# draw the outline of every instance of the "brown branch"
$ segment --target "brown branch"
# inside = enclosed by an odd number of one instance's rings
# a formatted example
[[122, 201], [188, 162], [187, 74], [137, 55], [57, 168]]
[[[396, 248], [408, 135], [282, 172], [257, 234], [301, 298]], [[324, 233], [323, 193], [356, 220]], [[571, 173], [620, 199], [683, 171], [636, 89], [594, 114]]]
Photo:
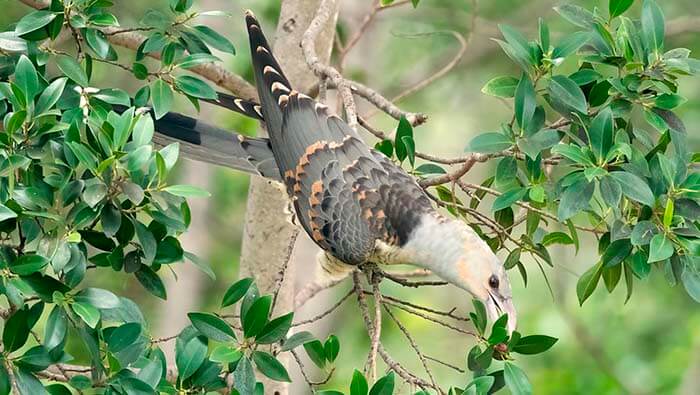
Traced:
[[357, 114], [353, 96], [348, 83], [336, 69], [321, 62], [316, 52], [315, 42], [318, 35], [331, 17], [332, 11], [335, 7], [335, 0], [322, 0], [316, 13], [307, 30], [304, 32], [301, 44], [303, 53], [307, 63], [311, 70], [320, 78], [328, 78], [330, 82], [334, 83], [337, 88], [342, 99], [344, 108], [349, 126], [355, 131], [357, 127]]
[[388, 307], [384, 306], [384, 309], [389, 316], [394, 322], [400, 330], [404, 335], [415, 352], [422, 364], [434, 388], [436, 388], [440, 394], [444, 394], [444, 392], [438, 385], [431, 370], [428, 365], [425, 357], [419, 348], [417, 344], [407, 329], [390, 310]]
[[344, 296], [332, 306], [328, 309], [322, 313], [317, 315], [312, 318], [295, 323], [292, 324], [292, 327], [300, 326], [308, 324], [313, 323], [324, 318], [330, 314], [338, 308], [355, 292], [354, 287]]
[[[420, 125], [426, 122], [428, 118], [428, 116], [422, 113], [417, 113], [407, 112], [402, 110], [389, 100], [376, 91], [356, 81], [346, 81], [349, 83], [352, 93], [363, 98], [373, 105], [397, 120], [404, 117], [414, 126]], [[338, 88], [337, 84], [332, 79], [328, 83], [328, 88]]]
[[292, 257], [293, 250], [299, 233], [299, 229], [295, 228], [289, 240], [285, 259], [283, 264], [278, 272], [278, 276], [275, 282], [273, 297], [270, 312], [274, 311], [275, 306], [277, 302], [278, 296], [284, 280], [286, 271], [290, 261]]
[[[414, 375], [393, 359], [386, 351], [380, 341], [378, 345], [378, 353], [390, 369], [396, 373], [407, 382], [417, 385], [422, 388], [432, 388], [432, 385], [424, 380]], [[352, 276], [359, 307], [367, 330], [370, 335], [374, 332], [373, 324], [367, 305], [364, 290], [362, 292], [359, 272], [354, 272]]]

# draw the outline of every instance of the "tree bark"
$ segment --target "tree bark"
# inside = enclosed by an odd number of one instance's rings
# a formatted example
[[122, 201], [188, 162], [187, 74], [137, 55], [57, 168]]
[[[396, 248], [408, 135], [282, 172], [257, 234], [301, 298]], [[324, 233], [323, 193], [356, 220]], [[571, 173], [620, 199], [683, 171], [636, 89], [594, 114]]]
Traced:
[[[285, 212], [288, 202], [285, 192], [261, 178], [253, 177], [249, 190], [242, 247], [240, 277], [254, 277], [261, 293], [272, 293], [280, 274], [287, 262], [290, 243], [297, 230], [288, 220], [288, 216]], [[301, 39], [320, 4], [320, 0], [286, 0], [282, 2], [273, 51], [286, 75], [296, 89], [303, 92], [308, 91], [318, 80], [307, 65], [300, 48]], [[293, 258], [286, 269], [285, 278], [278, 296], [276, 308], [277, 312], [293, 311], [294, 290], [294, 271], [295, 263]], [[336, 2], [333, 16], [318, 38], [317, 49], [321, 61], [328, 62], [332, 48], [337, 12]], [[263, 382], [266, 394], [288, 394], [288, 385], [267, 380]], [[287, 365], [288, 360], [281, 360]], [[303, 233], [299, 238], [307, 236]]]

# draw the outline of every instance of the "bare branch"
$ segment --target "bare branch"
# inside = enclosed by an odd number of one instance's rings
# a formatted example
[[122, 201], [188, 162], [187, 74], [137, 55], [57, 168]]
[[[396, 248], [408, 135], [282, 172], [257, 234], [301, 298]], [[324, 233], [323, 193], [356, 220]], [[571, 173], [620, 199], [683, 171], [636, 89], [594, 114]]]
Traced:
[[336, 69], [321, 62], [316, 52], [315, 40], [331, 16], [332, 10], [336, 8], [335, 0], [322, 0], [317, 11], [315, 16], [303, 36], [301, 45], [307, 64], [316, 75], [320, 78], [328, 78], [338, 89], [339, 93], [342, 98], [347, 119], [349, 126], [355, 131], [357, 127], [357, 114], [353, 96], [348, 83]]
[[428, 365], [426, 359], [408, 330], [395, 316], [388, 307], [384, 306], [384, 309], [389, 316], [394, 322], [404, 335], [420, 360], [434, 388], [437, 388], [439, 393], [443, 394], [444, 392], [438, 385], [431, 370]]

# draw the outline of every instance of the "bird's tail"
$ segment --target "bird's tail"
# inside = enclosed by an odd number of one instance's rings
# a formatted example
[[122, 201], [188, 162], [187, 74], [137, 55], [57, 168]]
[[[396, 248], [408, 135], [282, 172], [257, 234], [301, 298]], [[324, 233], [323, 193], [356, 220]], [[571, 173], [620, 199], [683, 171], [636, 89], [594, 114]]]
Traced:
[[281, 133], [282, 121], [282, 109], [292, 90], [291, 85], [274, 56], [257, 20], [251, 11], [246, 11], [246, 22], [250, 45], [253, 66], [256, 84], [262, 107], [261, 111], [271, 137], [273, 138]]
[[[176, 142], [180, 144], [180, 152], [186, 157], [191, 159], [222, 166], [280, 181], [280, 176], [270, 144], [268, 139], [248, 137], [209, 125], [194, 118], [173, 112], [169, 112], [159, 119], [154, 119], [155, 132], [153, 139], [154, 145], [163, 146]], [[126, 110], [125, 106], [113, 105], [113, 109], [120, 113]], [[153, 116], [152, 111], [147, 114]]]
[[262, 121], [264, 121], [260, 105], [258, 103], [221, 92], [217, 92], [217, 99], [199, 99], [205, 102], [219, 106], [252, 118]]

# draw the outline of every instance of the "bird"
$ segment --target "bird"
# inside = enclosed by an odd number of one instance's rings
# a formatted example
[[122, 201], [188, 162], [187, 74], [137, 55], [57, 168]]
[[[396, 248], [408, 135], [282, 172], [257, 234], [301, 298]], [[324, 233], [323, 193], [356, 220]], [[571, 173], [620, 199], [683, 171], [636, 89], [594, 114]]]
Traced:
[[426, 269], [447, 282], [466, 291], [484, 304], [489, 320], [494, 321], [504, 314], [508, 314], [507, 329], [512, 332], [516, 326], [516, 315], [510, 282], [502, 262], [483, 239], [465, 222], [442, 215], [412, 176], [388, 157], [364, 143], [359, 134], [325, 105], [294, 89], [276, 60], [258, 21], [251, 11], [246, 11], [245, 18], [259, 103], [222, 93], [210, 102], [264, 122], [270, 138], [249, 137], [229, 132], [185, 115], [170, 112], [155, 121], [156, 143], [180, 142], [181, 151], [190, 157], [264, 177], [281, 185], [289, 198], [297, 222], [321, 250], [318, 257], [319, 275], [328, 283], [346, 277], [360, 265], [369, 264], [389, 265], [409, 264]]

